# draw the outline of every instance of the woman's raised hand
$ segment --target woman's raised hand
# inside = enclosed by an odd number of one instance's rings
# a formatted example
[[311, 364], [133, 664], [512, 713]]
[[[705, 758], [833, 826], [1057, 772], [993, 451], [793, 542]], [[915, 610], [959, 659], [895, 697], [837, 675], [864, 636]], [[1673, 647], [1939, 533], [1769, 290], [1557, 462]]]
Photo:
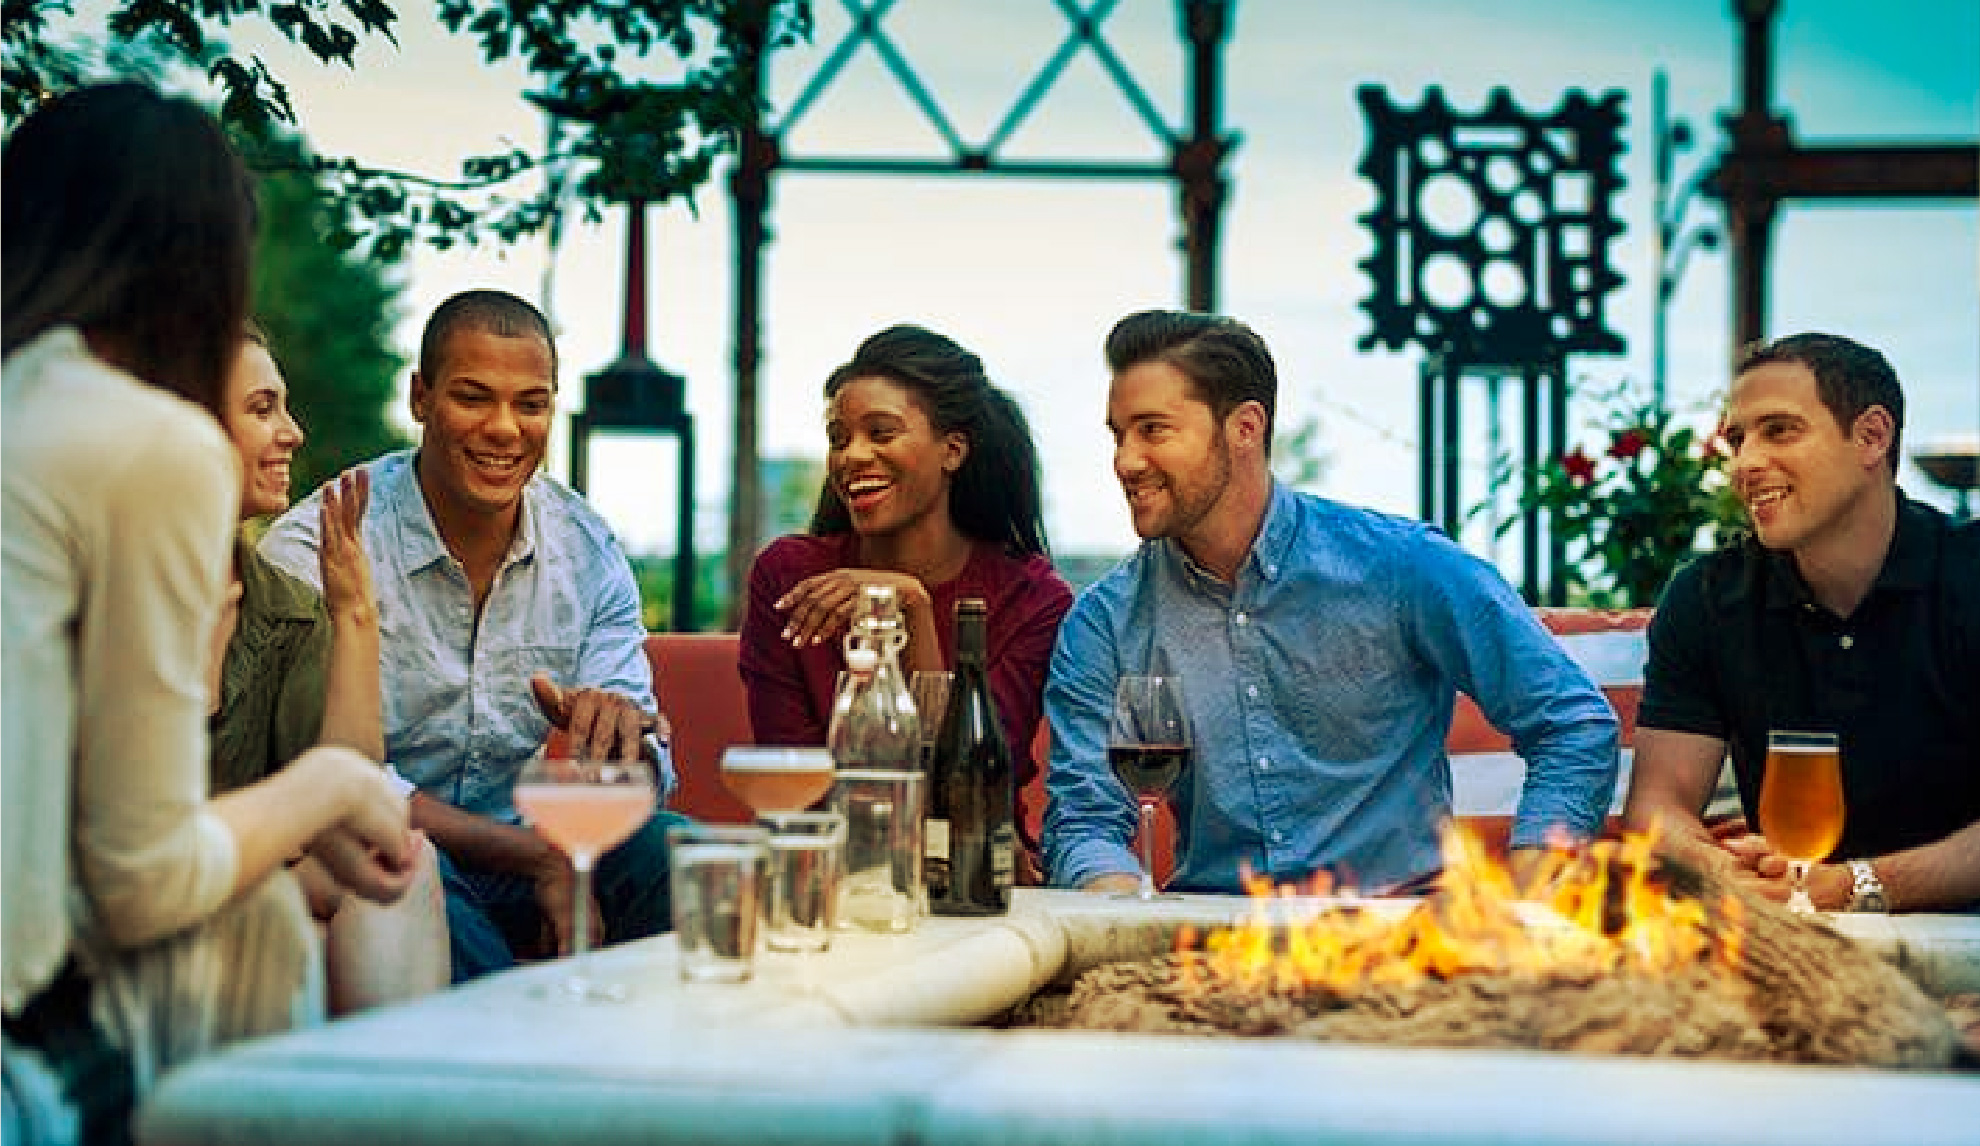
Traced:
[[322, 487], [319, 556], [323, 595], [332, 614], [351, 609], [375, 610], [375, 597], [370, 566], [362, 543], [362, 522], [368, 503], [369, 473], [361, 468], [352, 468]]

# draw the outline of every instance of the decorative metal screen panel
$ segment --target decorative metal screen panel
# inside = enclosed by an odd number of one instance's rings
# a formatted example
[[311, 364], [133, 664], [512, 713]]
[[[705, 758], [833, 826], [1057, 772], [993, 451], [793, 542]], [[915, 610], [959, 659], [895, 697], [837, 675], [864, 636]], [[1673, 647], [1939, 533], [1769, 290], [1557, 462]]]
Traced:
[[1576, 352], [1621, 353], [1625, 340], [1605, 325], [1605, 298], [1624, 281], [1609, 263], [1608, 245], [1622, 230], [1611, 201], [1624, 184], [1619, 168], [1624, 94], [1612, 91], [1598, 101], [1571, 91], [1555, 112], [1541, 117], [1523, 113], [1504, 89], [1495, 90], [1479, 114], [1456, 113], [1434, 86], [1417, 109], [1398, 108], [1378, 86], [1364, 85], [1358, 92], [1369, 126], [1369, 148], [1359, 169], [1378, 189], [1377, 203], [1362, 219], [1374, 238], [1374, 251], [1362, 264], [1374, 286], [1363, 305], [1374, 325], [1357, 346], [1401, 350], [1411, 343], [1473, 365], [1518, 365]]

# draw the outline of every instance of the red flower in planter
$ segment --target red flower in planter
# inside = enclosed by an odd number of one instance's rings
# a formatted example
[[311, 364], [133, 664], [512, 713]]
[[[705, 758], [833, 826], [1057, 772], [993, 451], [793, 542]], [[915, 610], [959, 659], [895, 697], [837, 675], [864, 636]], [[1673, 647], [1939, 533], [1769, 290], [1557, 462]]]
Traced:
[[[1523, 508], [1549, 513], [1551, 534], [1566, 545], [1565, 575], [1575, 600], [1603, 607], [1652, 606], [1675, 568], [1694, 554], [1721, 542], [1742, 524], [1744, 511], [1728, 491], [1724, 443], [1715, 433], [1677, 423], [1669, 409], [1652, 403], [1622, 405], [1608, 423], [1597, 453], [1579, 445], [1527, 477], [1533, 484], [1522, 496]], [[1521, 518], [1507, 516], [1500, 524], [1501, 535]]]
[[1608, 455], [1618, 459], [1627, 460], [1636, 457], [1648, 443], [1648, 438], [1640, 428], [1632, 426], [1615, 434], [1607, 451]]

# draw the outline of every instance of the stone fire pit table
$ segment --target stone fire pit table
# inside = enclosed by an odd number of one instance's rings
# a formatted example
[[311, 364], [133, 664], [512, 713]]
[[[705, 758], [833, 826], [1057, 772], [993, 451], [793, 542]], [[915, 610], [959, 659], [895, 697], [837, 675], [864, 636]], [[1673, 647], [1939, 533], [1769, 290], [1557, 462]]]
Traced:
[[[635, 997], [620, 1005], [558, 1003], [531, 994], [565, 970], [560, 963], [525, 968], [399, 1007], [237, 1048], [169, 1076], [144, 1111], [140, 1139], [154, 1146], [474, 1144], [1067, 1144], [1270, 1143], [1771, 1144], [1783, 1146], [1980, 1144], [1980, 1075], [1749, 1065], [1493, 1051], [1396, 1049], [1282, 1040], [1222, 1040], [970, 1027], [1053, 981], [1104, 962], [1165, 951], [1177, 925], [1220, 926], [1249, 908], [1241, 899], [1194, 895], [1147, 905], [1070, 892], [1020, 890], [1011, 916], [990, 920], [930, 919], [911, 937], [840, 934], [822, 957], [763, 955], [752, 984], [682, 986], [671, 936], [599, 952], [598, 972], [634, 985]], [[1980, 916], [1843, 917], [1838, 924], [1910, 969], [1931, 991], [1980, 991]]]

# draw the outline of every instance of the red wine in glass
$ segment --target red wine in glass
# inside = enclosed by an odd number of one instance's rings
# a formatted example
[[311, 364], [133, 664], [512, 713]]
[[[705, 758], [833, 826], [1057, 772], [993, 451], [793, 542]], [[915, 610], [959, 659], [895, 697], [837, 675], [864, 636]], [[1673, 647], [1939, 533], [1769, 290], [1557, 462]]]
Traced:
[[1176, 745], [1115, 745], [1108, 749], [1109, 763], [1116, 775], [1128, 789], [1138, 797], [1152, 800], [1165, 795], [1171, 790], [1190, 761], [1192, 750], [1188, 744]]
[[1116, 775], [1138, 800], [1141, 873], [1137, 898], [1147, 900], [1157, 897], [1152, 868], [1156, 802], [1173, 789], [1192, 758], [1192, 741], [1183, 704], [1180, 681], [1172, 675], [1128, 675], [1118, 681], [1108, 744], [1108, 760]]

